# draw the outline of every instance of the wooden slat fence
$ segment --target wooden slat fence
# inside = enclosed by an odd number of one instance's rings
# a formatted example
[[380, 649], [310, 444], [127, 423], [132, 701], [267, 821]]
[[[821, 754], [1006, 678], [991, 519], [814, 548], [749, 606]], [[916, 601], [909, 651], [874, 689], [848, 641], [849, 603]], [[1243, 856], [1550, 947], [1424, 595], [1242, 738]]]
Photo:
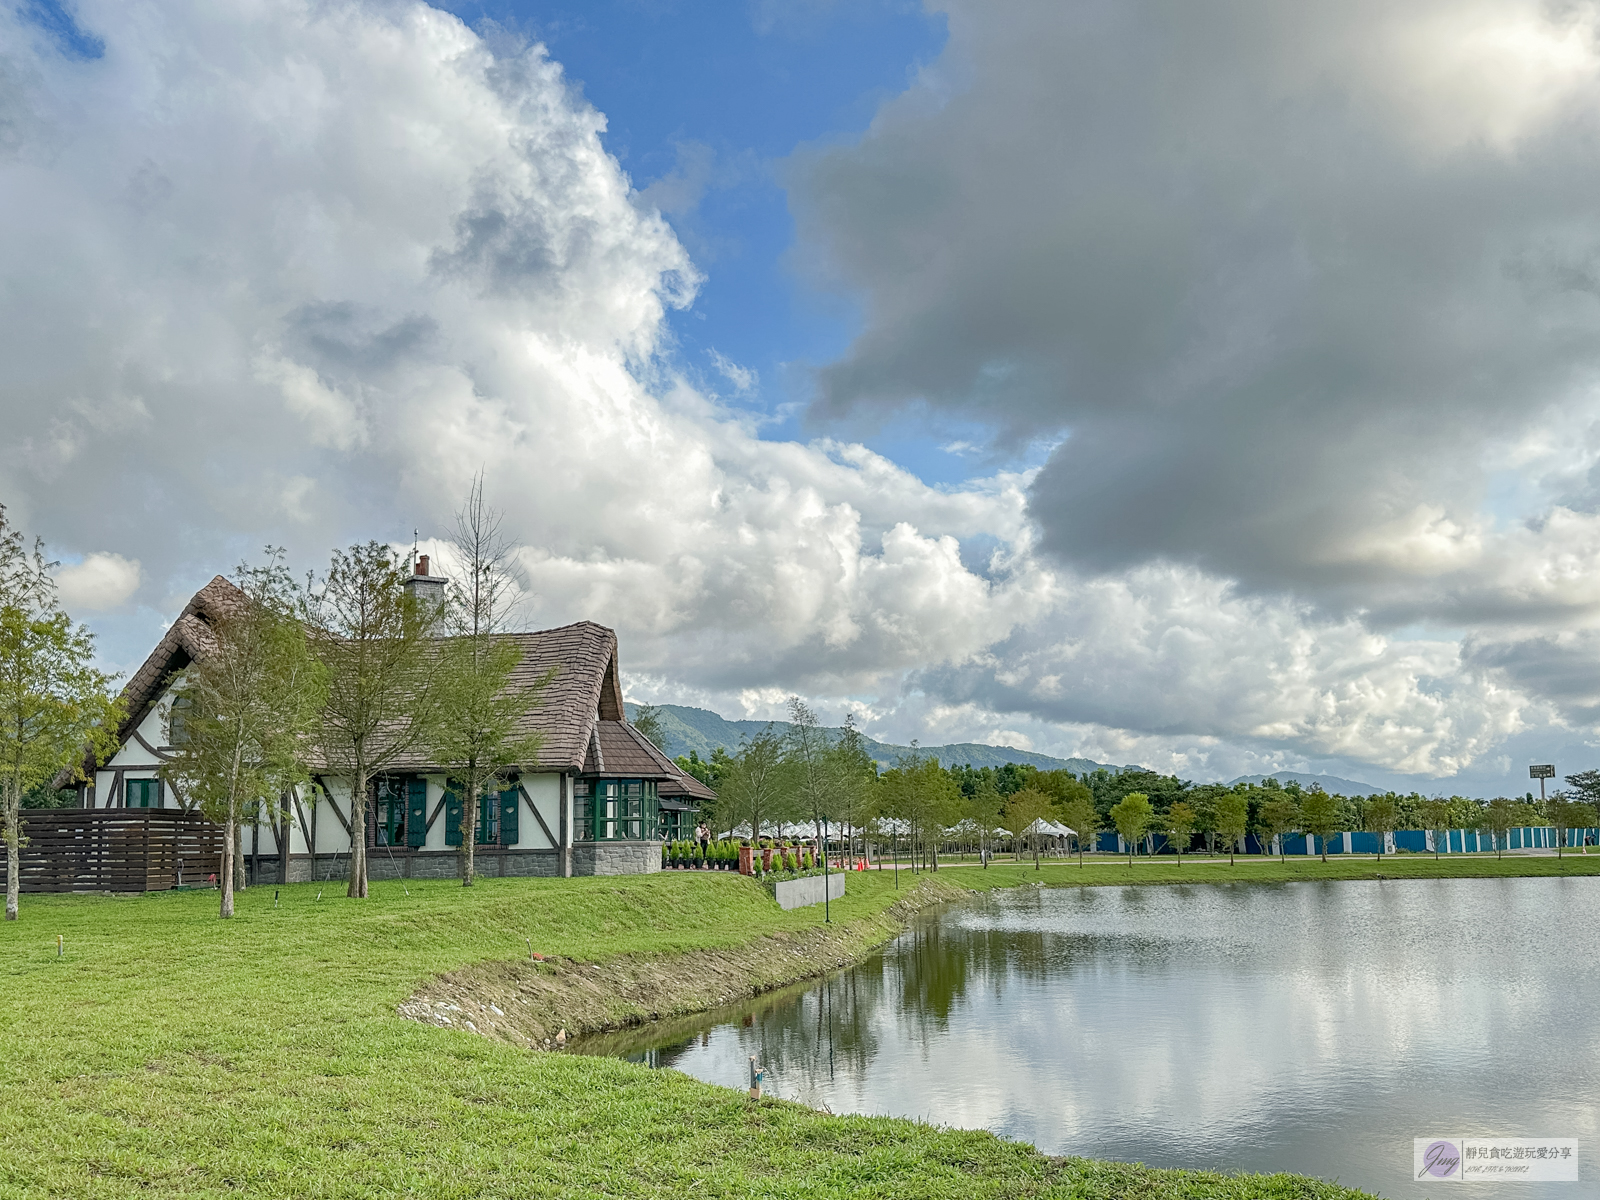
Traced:
[[[133, 892], [168, 889], [182, 883], [201, 885], [221, 868], [222, 828], [195, 814], [173, 809], [31, 809], [21, 813], [25, 843], [20, 852], [21, 892]], [[5, 858], [0, 855], [0, 883], [6, 879]]]

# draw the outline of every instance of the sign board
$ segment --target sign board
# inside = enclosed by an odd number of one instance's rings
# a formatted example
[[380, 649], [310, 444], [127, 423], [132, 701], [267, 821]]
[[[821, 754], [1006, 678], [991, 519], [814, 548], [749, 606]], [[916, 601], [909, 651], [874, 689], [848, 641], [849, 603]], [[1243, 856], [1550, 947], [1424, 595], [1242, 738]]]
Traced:
[[1555, 769], [1553, 764], [1541, 764], [1539, 765], [1531, 765], [1529, 769], [1530, 773], [1530, 778], [1539, 779], [1555, 778]]

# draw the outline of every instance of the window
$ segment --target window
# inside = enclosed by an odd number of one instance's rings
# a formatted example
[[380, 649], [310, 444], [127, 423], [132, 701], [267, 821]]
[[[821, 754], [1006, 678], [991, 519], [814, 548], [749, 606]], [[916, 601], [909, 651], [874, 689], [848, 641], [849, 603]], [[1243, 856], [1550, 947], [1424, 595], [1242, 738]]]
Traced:
[[[480, 794], [475, 845], [499, 845], [503, 832], [507, 844], [514, 843], [518, 837], [517, 790], [513, 788], [500, 793], [488, 792]], [[455, 791], [447, 790], [445, 794], [446, 845], [457, 846], [462, 845], [462, 830], [465, 814], [465, 802]]]
[[187, 720], [193, 708], [193, 697], [180, 693], [173, 693], [168, 710], [168, 745], [175, 747], [185, 746], [188, 742]]
[[658, 835], [658, 805], [655, 781], [599, 779], [575, 782], [574, 791], [575, 840], [655, 840]]
[[592, 786], [588, 780], [575, 780], [573, 784], [573, 805], [574, 841], [594, 841], [593, 808]]
[[160, 783], [160, 779], [126, 779], [125, 808], [158, 808], [162, 806]]
[[385, 777], [376, 781], [376, 818], [374, 830], [375, 844], [379, 846], [402, 846], [407, 844], [406, 832], [409, 803], [408, 779]]

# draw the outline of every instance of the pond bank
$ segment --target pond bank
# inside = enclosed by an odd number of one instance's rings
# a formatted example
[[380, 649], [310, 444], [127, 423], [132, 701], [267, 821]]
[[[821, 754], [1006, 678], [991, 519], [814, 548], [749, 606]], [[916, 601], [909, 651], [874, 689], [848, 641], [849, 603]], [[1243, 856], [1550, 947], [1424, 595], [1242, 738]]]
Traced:
[[773, 930], [738, 946], [663, 954], [627, 954], [592, 963], [554, 955], [541, 960], [480, 962], [429, 981], [396, 1009], [402, 1016], [433, 1025], [464, 1030], [531, 1049], [553, 1049], [579, 1037], [717, 1009], [851, 965], [895, 938], [918, 911], [973, 895], [972, 890], [935, 873], [909, 878], [905, 895], [875, 914], [796, 930]]
[[[818, 908], [815, 926], [761, 933], [740, 945], [682, 952], [639, 952], [596, 959], [550, 956], [537, 960], [498, 960], [475, 963], [429, 980], [396, 1008], [407, 1019], [472, 1033], [529, 1049], [558, 1049], [579, 1038], [712, 1011], [855, 964], [897, 937], [915, 914], [927, 908], [999, 888], [1247, 884], [1364, 880], [1396, 881], [1447, 878], [1496, 878], [1600, 874], [1600, 855], [1553, 857], [1424, 856], [1404, 854], [1377, 859], [1241, 858], [1233, 865], [1213, 859], [1135, 858], [1091, 856], [1082, 867], [1073, 859], [1046, 861], [1036, 870], [1029, 861], [998, 860], [987, 870], [972, 864], [949, 864], [937, 873], [900, 870], [905, 895], [867, 915], [823, 925]], [[868, 871], [879, 882], [890, 872]]]

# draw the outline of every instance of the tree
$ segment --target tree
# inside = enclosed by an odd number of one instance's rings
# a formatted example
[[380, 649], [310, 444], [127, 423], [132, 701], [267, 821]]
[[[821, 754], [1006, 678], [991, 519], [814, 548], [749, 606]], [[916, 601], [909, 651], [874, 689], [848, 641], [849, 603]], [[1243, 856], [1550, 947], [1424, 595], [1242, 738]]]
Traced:
[[[942, 831], [943, 825], [955, 819], [962, 795], [953, 777], [941, 767], [937, 759], [921, 754], [913, 741], [911, 751], [898, 757], [895, 767], [879, 776], [879, 810], [883, 815], [903, 824], [908, 837], [912, 866], [915, 871], [919, 851], [926, 852], [926, 833], [931, 828]], [[935, 844], [933, 866], [937, 870], [937, 848]]]
[[638, 705], [631, 723], [635, 730], [641, 734], [659, 750], [666, 752], [666, 736], [662, 721], [663, 708], [656, 705]]
[[1133, 864], [1133, 858], [1136, 842], [1150, 826], [1154, 818], [1154, 812], [1147, 795], [1134, 792], [1126, 795], [1111, 809], [1111, 818], [1119, 833], [1127, 843], [1130, 869]]
[[1365, 804], [1364, 823], [1367, 830], [1378, 835], [1378, 855], [1380, 863], [1383, 854], [1386, 838], [1396, 827], [1397, 814], [1395, 801], [1390, 794], [1371, 796]]
[[1327, 839], [1340, 830], [1340, 806], [1337, 799], [1320, 788], [1314, 788], [1305, 794], [1300, 806], [1300, 821], [1306, 833], [1316, 838], [1319, 844], [1322, 862], [1327, 862]]
[[790, 722], [785, 738], [784, 754], [791, 769], [791, 779], [798, 810], [809, 817], [814, 827], [819, 846], [822, 842], [825, 822], [830, 818], [834, 782], [830, 757], [832, 746], [815, 713], [797, 696], [791, 696], [788, 703]]
[[529, 717], [555, 673], [553, 668], [535, 680], [511, 686], [512, 676], [524, 657], [520, 645], [503, 635], [510, 631], [516, 589], [509, 570], [516, 548], [500, 534], [504, 514], [484, 504], [482, 474], [475, 477], [465, 505], [458, 512], [452, 541], [456, 565], [453, 594], [444, 615], [451, 635], [438, 647], [436, 719], [427, 725], [425, 740], [435, 760], [444, 767], [462, 803], [460, 860], [463, 886], [474, 886], [476, 848], [483, 797], [504, 791], [515, 768], [537, 765], [542, 736], [531, 730]]
[[758, 843], [763, 822], [779, 820], [786, 812], [790, 789], [789, 767], [785, 761], [783, 740], [769, 724], [759, 735], [744, 740], [739, 753], [732, 761], [719, 792], [718, 811], [720, 822], [731, 829], [742, 823], [750, 823], [752, 843]]
[[220, 917], [234, 916], [236, 880], [242, 866], [238, 836], [243, 808], [282, 794], [308, 779], [305, 754], [326, 697], [326, 671], [310, 651], [303, 626], [296, 616], [297, 590], [282, 563], [283, 550], [269, 547], [263, 566], [239, 566], [235, 579], [240, 593], [235, 604], [218, 607], [210, 619], [211, 644], [208, 651], [175, 674], [169, 696], [185, 700], [183, 732], [160, 774], [224, 831]]
[[1186, 801], [1177, 801], [1169, 806], [1166, 818], [1166, 830], [1178, 856], [1178, 864], [1181, 868], [1181, 856], [1195, 828], [1197, 816], [1193, 808]]
[[1093, 794], [1087, 786], [1079, 782], [1077, 788], [1069, 792], [1064, 801], [1058, 805], [1058, 812], [1062, 820], [1074, 833], [1081, 869], [1082, 865], [1085, 839], [1092, 840], [1100, 828], [1100, 818], [1094, 802]]
[[405, 587], [410, 570], [385, 546], [375, 541], [334, 552], [321, 584], [305, 588], [301, 607], [313, 652], [326, 670], [328, 696], [315, 737], [327, 770], [350, 781], [350, 856], [348, 896], [363, 899], [368, 893], [365, 817], [370, 780], [406, 753], [427, 744], [440, 714], [440, 662], [432, 633], [443, 617], [443, 606], [414, 598]]
[[1231, 791], [1216, 801], [1216, 833], [1229, 844], [1230, 865], [1234, 865], [1234, 853], [1238, 843], [1246, 834], [1248, 826], [1248, 805], [1244, 796]]
[[1516, 825], [1518, 820], [1513, 802], [1503, 797], [1497, 797], [1485, 807], [1483, 818], [1484, 825], [1490, 829], [1498, 860], [1501, 856], [1502, 839], [1506, 838], [1510, 829]]
[[[1050, 815], [1053, 807], [1049, 798], [1043, 791], [1029, 787], [1014, 793], [1006, 803], [1004, 811], [1005, 828], [1013, 835], [1016, 857], [1020, 859], [1021, 838]], [[1033, 834], [1031, 848], [1033, 852], [1035, 869], [1039, 869], [1038, 834], [1036, 829]]]
[[876, 797], [877, 764], [866, 748], [865, 740], [856, 726], [853, 714], [847, 714], [844, 726], [829, 752], [827, 762], [829, 785], [834, 794], [833, 808], [837, 819], [846, 824], [847, 853], [853, 853], [853, 839], [856, 831], [870, 819], [871, 809]]
[[1295, 829], [1299, 823], [1298, 807], [1292, 797], [1281, 791], [1269, 792], [1262, 803], [1258, 819], [1260, 828], [1269, 844], [1276, 839], [1280, 853], [1280, 861], [1286, 859], [1285, 848], [1282, 840], [1285, 835]]
[[979, 834], [979, 850], [983, 868], [987, 870], [989, 857], [985, 852], [993, 830], [1000, 821], [1003, 801], [991, 774], [979, 777], [970, 796], [966, 797], [963, 816], [974, 824]]
[[113, 678], [93, 668], [94, 638], [85, 626], [75, 626], [60, 606], [41, 541], [36, 539], [30, 556], [21, 533], [9, 524], [4, 507], [0, 505], [0, 807], [3, 811], [7, 866], [6, 920], [19, 918], [21, 828], [20, 813], [23, 797], [64, 772], [82, 780], [84, 762], [101, 763], [117, 750], [116, 729], [125, 712], [123, 701], [108, 694]]
[[1447, 840], [1450, 827], [1451, 802], [1440, 797], [1425, 800], [1418, 806], [1425, 829], [1433, 834], [1436, 860], [1440, 857], [1440, 842]]
[[1546, 816], [1556, 830], [1558, 858], [1562, 856], [1562, 850], [1567, 844], [1569, 831], [1576, 828], [1587, 828], [1595, 822], [1596, 814], [1593, 806], [1579, 801], [1564, 791], [1556, 791], [1546, 803]]

